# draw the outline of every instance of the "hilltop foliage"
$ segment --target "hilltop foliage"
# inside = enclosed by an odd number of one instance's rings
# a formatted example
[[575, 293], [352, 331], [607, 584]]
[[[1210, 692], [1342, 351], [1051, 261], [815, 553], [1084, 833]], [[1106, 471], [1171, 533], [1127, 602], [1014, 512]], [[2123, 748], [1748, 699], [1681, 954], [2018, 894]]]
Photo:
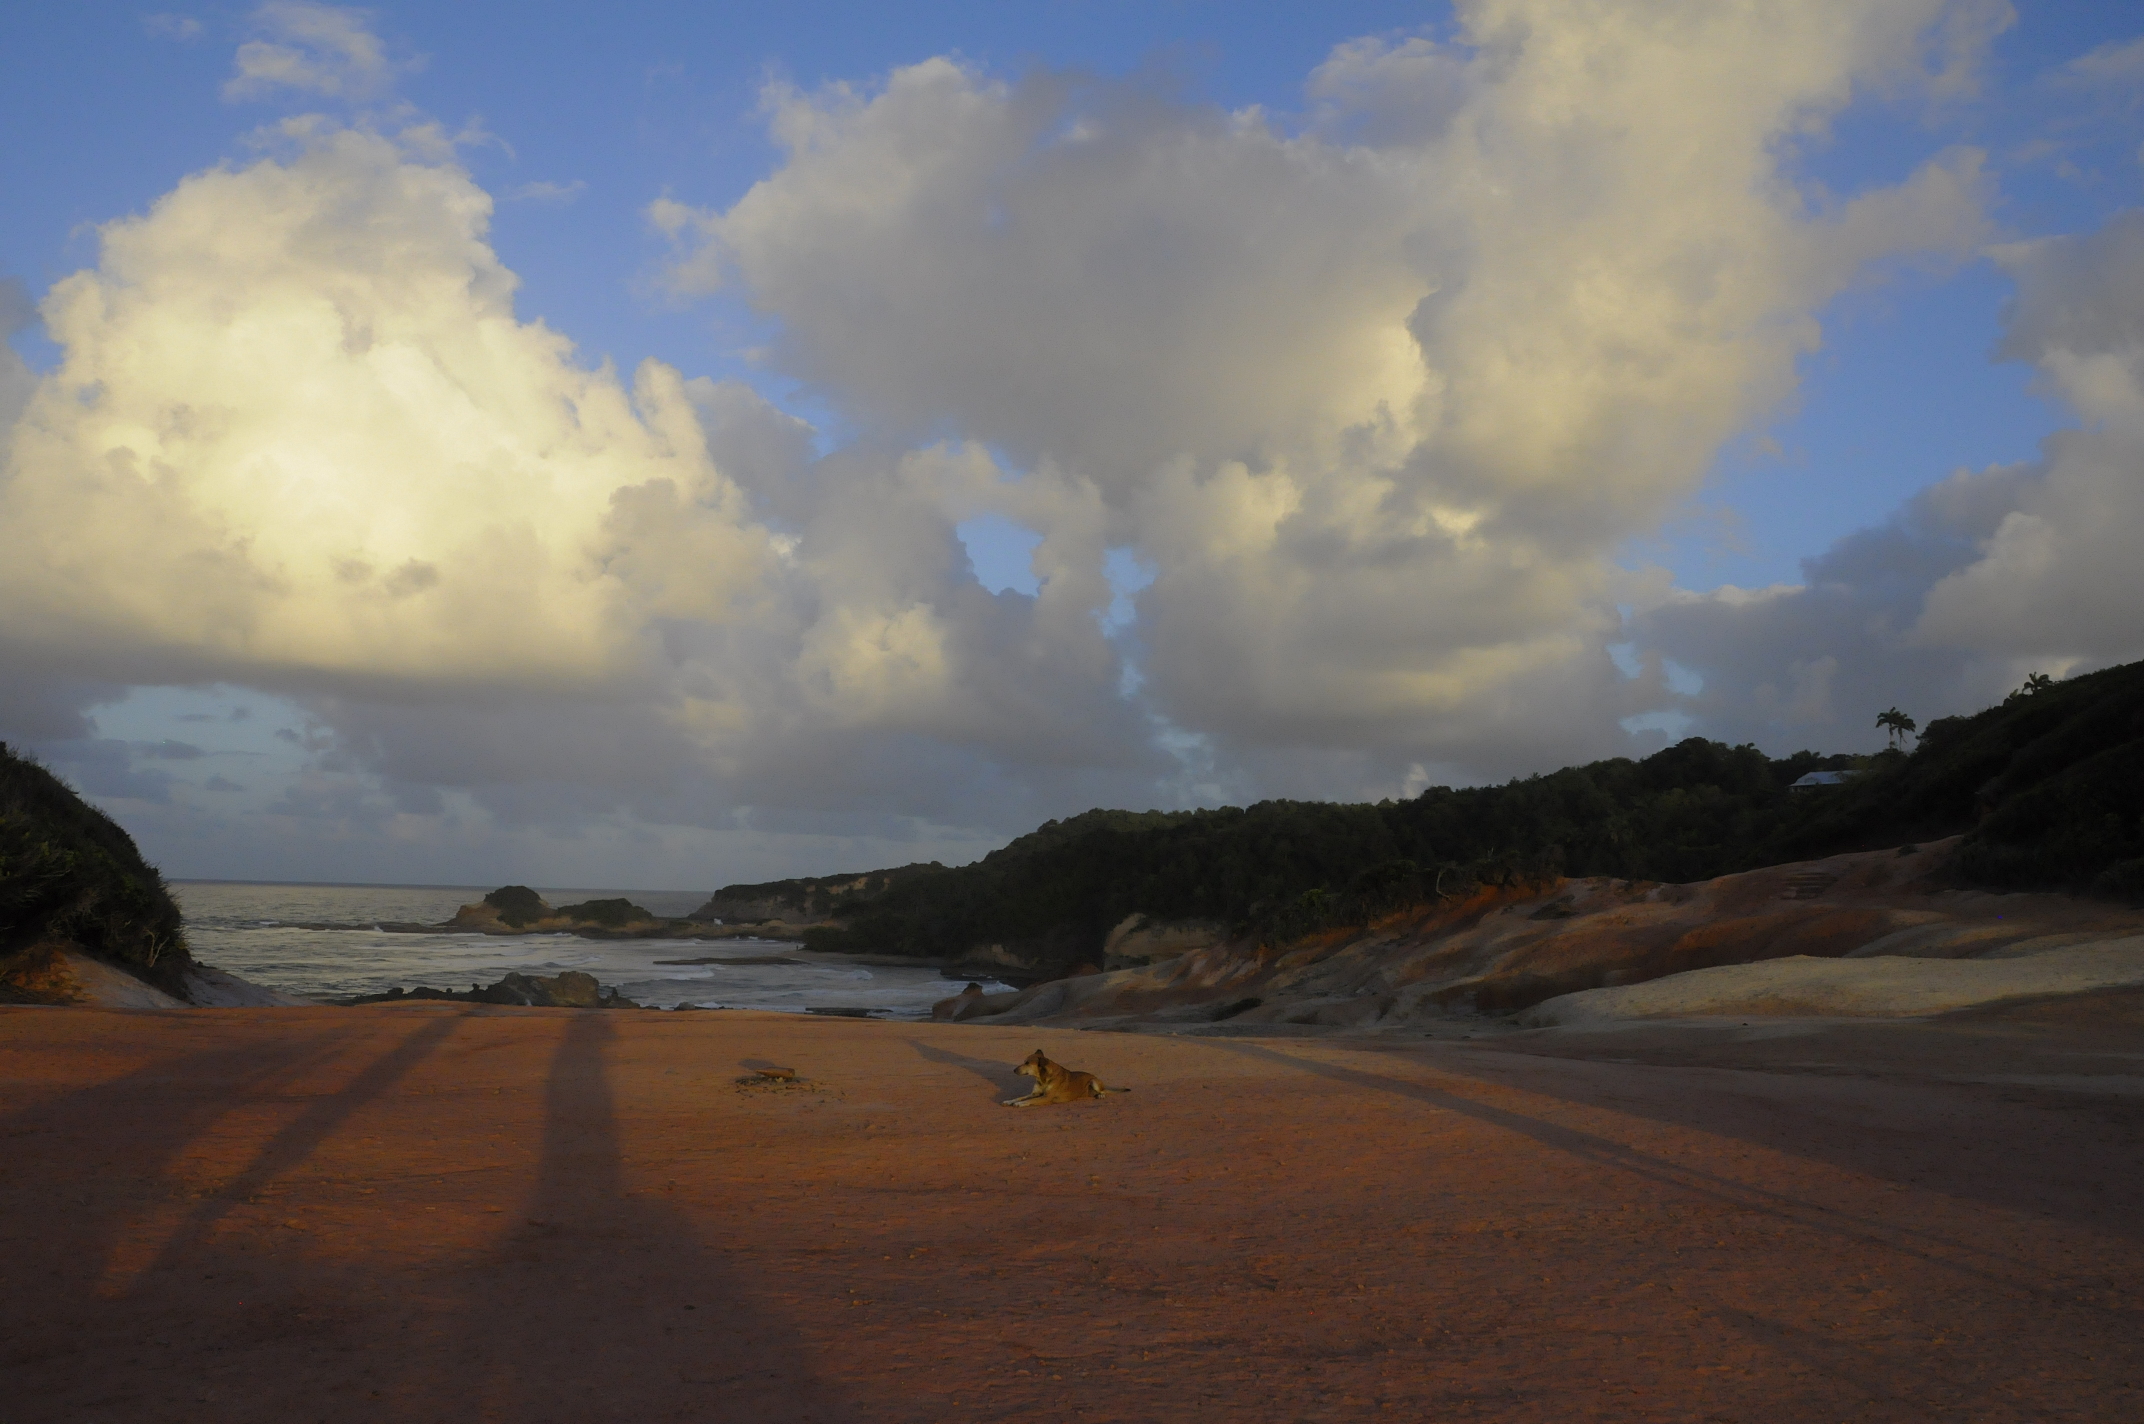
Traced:
[[625, 898], [610, 898], [582, 902], [560, 907], [554, 913], [558, 916], [577, 921], [597, 924], [610, 928], [620, 928], [630, 923], [650, 921], [655, 918], [651, 912]]
[[1872, 773], [1811, 801], [1774, 842], [1780, 860], [1971, 830], [1954, 865], [1960, 882], [1993, 890], [2058, 890], [2122, 897], [2144, 896], [2144, 665], [2135, 663], [2056, 682], [2037, 674], [2001, 704], [1969, 717], [1944, 718], [1926, 726], [1912, 755], [1885, 752], [1872, 760]]
[[844, 927], [812, 933], [814, 946], [926, 956], [995, 941], [1045, 960], [1094, 958], [1109, 928], [1134, 911], [1159, 918], [1208, 920], [1276, 939], [1489, 883], [1506, 885], [1569, 873], [1670, 880], [1701, 879], [1747, 865], [1789, 807], [1788, 784], [1809, 770], [1851, 766], [1855, 759], [1804, 754], [1774, 762], [1756, 750], [1693, 739], [1639, 762], [1620, 758], [1485, 788], [1432, 788], [1413, 800], [1372, 805], [1285, 801], [1201, 811], [1094, 811], [1043, 827], [976, 863], [840, 905]]
[[69, 944], [176, 993], [191, 959], [181, 928], [181, 913], [156, 869], [147, 864], [126, 832], [42, 766], [0, 744], [0, 957], [42, 941]]
[[532, 888], [522, 885], [507, 885], [487, 893], [482, 902], [497, 911], [501, 923], [514, 928], [521, 928], [539, 921], [555, 913]]
[[920, 876], [943, 872], [947, 868], [935, 861], [877, 870], [724, 886], [687, 918], [699, 920], [729, 920], [746, 922], [771, 914], [807, 919], [839, 914], [892, 888], [897, 883]]

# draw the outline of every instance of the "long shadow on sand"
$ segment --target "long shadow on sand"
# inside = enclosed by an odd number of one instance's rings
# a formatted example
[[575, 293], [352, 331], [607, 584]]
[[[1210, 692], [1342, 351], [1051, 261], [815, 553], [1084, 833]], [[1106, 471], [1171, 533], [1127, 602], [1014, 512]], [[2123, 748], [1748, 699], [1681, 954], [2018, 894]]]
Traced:
[[[8, 1213], [8, 1260], [46, 1284], [34, 1305], [87, 1297], [106, 1283], [130, 1226], [143, 1214], [142, 1182], [158, 1182], [157, 1197], [170, 1202], [183, 1174], [179, 1160], [236, 1110], [277, 1096], [285, 1083], [331, 1066], [334, 1060], [369, 1043], [292, 1038], [162, 1055], [119, 1077], [0, 1117], [10, 1194], [67, 1208], [32, 1214]], [[344, 1119], [386, 1090], [453, 1029], [449, 1019], [403, 1039], [359, 1071], [348, 1085], [318, 1098], [225, 1182], [182, 1213], [148, 1269], [164, 1269], [264, 1182], [302, 1162]], [[19, 1347], [23, 1336], [10, 1319], [12, 1311], [32, 1305], [19, 1291], [0, 1291], [0, 1330]], [[129, 1176], [120, 1177], [111, 1161], [124, 1143]]]
[[444, 1363], [461, 1412], [441, 1411], [439, 1418], [595, 1420], [722, 1419], [838, 1423], [862, 1416], [829, 1395], [815, 1380], [808, 1357], [786, 1326], [756, 1305], [721, 1254], [701, 1241], [689, 1217], [657, 1199], [631, 1192], [604, 1052], [614, 1035], [609, 1018], [595, 1011], [570, 1019], [554, 1056], [544, 1095], [543, 1147], [536, 1182], [488, 1253], [459, 1270], [445, 1322], [461, 1341]]
[[[764, 1310], [690, 1218], [631, 1180], [604, 1053], [615, 1033], [602, 1011], [530, 1019], [515, 1030], [556, 1042], [541, 1093], [499, 1099], [497, 1126], [542, 1139], [533, 1176], [476, 1172], [447, 1184], [472, 1097], [453, 1098], [453, 1065], [428, 1067], [424, 1083], [395, 1092], [472, 1014], [381, 1019], [361, 1034], [303, 1029], [236, 1049], [165, 1057], [125, 1077], [1, 1118], [8, 1148], [42, 1144], [31, 1174], [13, 1152], [0, 1191], [0, 1256], [11, 1266], [0, 1312], [0, 1360], [7, 1424], [154, 1424], [177, 1420], [547, 1424], [673, 1420], [835, 1424], [871, 1417], [820, 1386], [803, 1343]], [[437, 1123], [419, 1190], [398, 1198], [401, 1219], [374, 1209], [365, 1219], [378, 1247], [336, 1236], [320, 1213], [359, 1210], [364, 1198], [303, 1183], [277, 1205], [244, 1212], [247, 1196], [288, 1188], [291, 1173], [367, 1104]], [[343, 1086], [308, 1103], [206, 1201], [174, 1205], [168, 1165], [251, 1094], [275, 1101], [278, 1086], [355, 1047], [373, 1055]], [[119, 1278], [104, 1267], [162, 1216], [161, 1250]], [[472, 1182], [492, 1182], [497, 1204], [487, 1209]], [[499, 1223], [490, 1237], [471, 1235], [471, 1221]]]
[[[2010, 1259], [1997, 1244], [1942, 1235], [1759, 1186], [1633, 1148], [1600, 1135], [1494, 1105], [1417, 1080], [1390, 1077], [1237, 1040], [1196, 1038], [1184, 1040], [1286, 1066], [1359, 1088], [1403, 1097], [1526, 1137], [1556, 1152], [1740, 1211], [1769, 1216], [1836, 1237], [1844, 1251], [1902, 1253], [1979, 1283], [2057, 1301], [2070, 1295], [2063, 1282], [2047, 1280], [2038, 1267], [2027, 1269]], [[1706, 1112], [1693, 1104], [1685, 1121], [1707, 1132]], [[1592, 1108], [1606, 1105], [1572, 1093], [1561, 1100]], [[1540, 1083], [1528, 1080], [1526, 1091], [1544, 1092]], [[1613, 1110], [1625, 1112], [1629, 1103], [1618, 1098]]]
[[[1868, 1262], [1902, 1255], [1986, 1291], [2037, 1298], [2047, 1308], [2091, 1315], [2095, 1330], [2124, 1329], [2135, 1312], [2127, 1306], [2080, 1300], [2074, 1283], [2048, 1279], [2043, 1264], [2015, 1262], [1998, 1246], [1861, 1215], [1826, 1203], [1767, 1189], [1625, 1145], [1598, 1134], [1544, 1120], [1425, 1083], [1373, 1073], [1238, 1040], [1197, 1038], [1184, 1040], [1300, 1070], [1352, 1087], [1401, 1097], [1511, 1132], [1588, 1164], [1630, 1174], [1670, 1194], [1702, 1198], [1737, 1211], [1769, 1216], [1780, 1222], [1836, 1238], [1840, 1261]], [[1714, 1297], [1708, 1309], [1762, 1349], [1792, 1357], [1809, 1370], [1851, 1379], [1869, 1399], [1899, 1398], [1901, 1380], [1910, 1375], [1928, 1387], [1948, 1377], [1941, 1368], [1891, 1359], [1877, 1372], [1858, 1350], [1780, 1319], [1761, 1315]], [[1563, 1100], [1592, 1108], [1605, 1105], [1573, 1093]], [[1623, 1111], [1627, 1103], [1618, 1097], [1613, 1109]], [[1527, 1091], [1542, 1091], [1529, 1080]]]
[[990, 1085], [994, 1099], [1001, 1102], [1005, 1097], [1022, 1095], [1032, 1084], [1014, 1071], [1014, 1065], [995, 1060], [985, 1060], [951, 1052], [913, 1038], [900, 1040], [920, 1056], [930, 1061], [963, 1069]]
[[[1614, 1110], [1994, 1207], [2061, 1219], [2109, 1234], [2144, 1240], [2144, 1099], [2107, 1092], [2065, 1092], [2034, 1084], [2033, 1073], [2078, 1072], [2049, 1048], [2073, 1046], [2058, 1036], [2031, 1046], [2027, 1057], [1996, 1028], [1976, 1035], [1972, 1025], [1939, 1021], [1920, 1024], [1832, 1024], [1819, 1033], [1749, 1045], [1704, 1044], [1702, 1034], [1654, 1058], [1609, 1059], [1660, 1047], [1597, 1039], [1582, 1049], [1569, 1037], [1492, 1044], [1465, 1054], [1481, 1067], [1505, 1059], [1495, 1078], [1578, 1105], [1590, 1104], [1582, 1085], [1609, 1060], [1621, 1080]], [[2134, 1052], [2144, 1036], [2126, 1027], [2119, 1045]], [[2012, 1082], [1972, 1080], [1975, 1073], [2021, 1075]], [[2105, 1055], [2082, 1066], [2105, 1074]]]

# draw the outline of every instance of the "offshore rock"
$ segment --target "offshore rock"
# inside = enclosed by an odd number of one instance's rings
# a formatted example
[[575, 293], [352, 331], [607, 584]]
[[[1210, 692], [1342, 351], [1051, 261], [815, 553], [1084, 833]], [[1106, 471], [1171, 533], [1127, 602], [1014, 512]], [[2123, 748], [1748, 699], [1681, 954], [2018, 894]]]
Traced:
[[358, 996], [344, 1002], [355, 1004], [389, 1003], [422, 1000], [466, 1002], [525, 1007], [586, 1008], [637, 1008], [641, 1006], [613, 989], [603, 986], [586, 972], [570, 970], [548, 977], [511, 972], [489, 987], [472, 986], [467, 992], [444, 991], [421, 986], [407, 990], [398, 987], [381, 994]]

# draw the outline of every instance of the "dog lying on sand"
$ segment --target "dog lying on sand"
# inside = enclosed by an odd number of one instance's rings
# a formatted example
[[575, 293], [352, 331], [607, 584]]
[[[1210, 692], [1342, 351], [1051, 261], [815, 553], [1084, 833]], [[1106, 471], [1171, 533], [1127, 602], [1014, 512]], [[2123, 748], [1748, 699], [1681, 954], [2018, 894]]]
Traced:
[[1067, 1103], [1084, 1099], [1100, 1099], [1107, 1093], [1132, 1091], [1127, 1088], [1108, 1089], [1091, 1073], [1068, 1069], [1052, 1061], [1038, 1048], [1016, 1068], [1016, 1073], [1036, 1079], [1035, 1086], [1026, 1096], [1003, 1101], [1005, 1106], [1022, 1107]]

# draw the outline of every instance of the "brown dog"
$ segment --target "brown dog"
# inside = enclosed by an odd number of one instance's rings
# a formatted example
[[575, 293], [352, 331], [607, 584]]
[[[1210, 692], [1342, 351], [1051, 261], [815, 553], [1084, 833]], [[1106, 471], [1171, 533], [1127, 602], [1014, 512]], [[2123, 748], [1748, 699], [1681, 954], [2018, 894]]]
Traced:
[[1099, 1099], [1109, 1092], [1130, 1092], [1128, 1088], [1108, 1089], [1091, 1073], [1068, 1069], [1050, 1060], [1039, 1047], [1015, 1069], [1017, 1073], [1035, 1078], [1036, 1085], [1027, 1096], [1003, 1101], [1005, 1106], [1022, 1107], [1067, 1103], [1083, 1099]]

